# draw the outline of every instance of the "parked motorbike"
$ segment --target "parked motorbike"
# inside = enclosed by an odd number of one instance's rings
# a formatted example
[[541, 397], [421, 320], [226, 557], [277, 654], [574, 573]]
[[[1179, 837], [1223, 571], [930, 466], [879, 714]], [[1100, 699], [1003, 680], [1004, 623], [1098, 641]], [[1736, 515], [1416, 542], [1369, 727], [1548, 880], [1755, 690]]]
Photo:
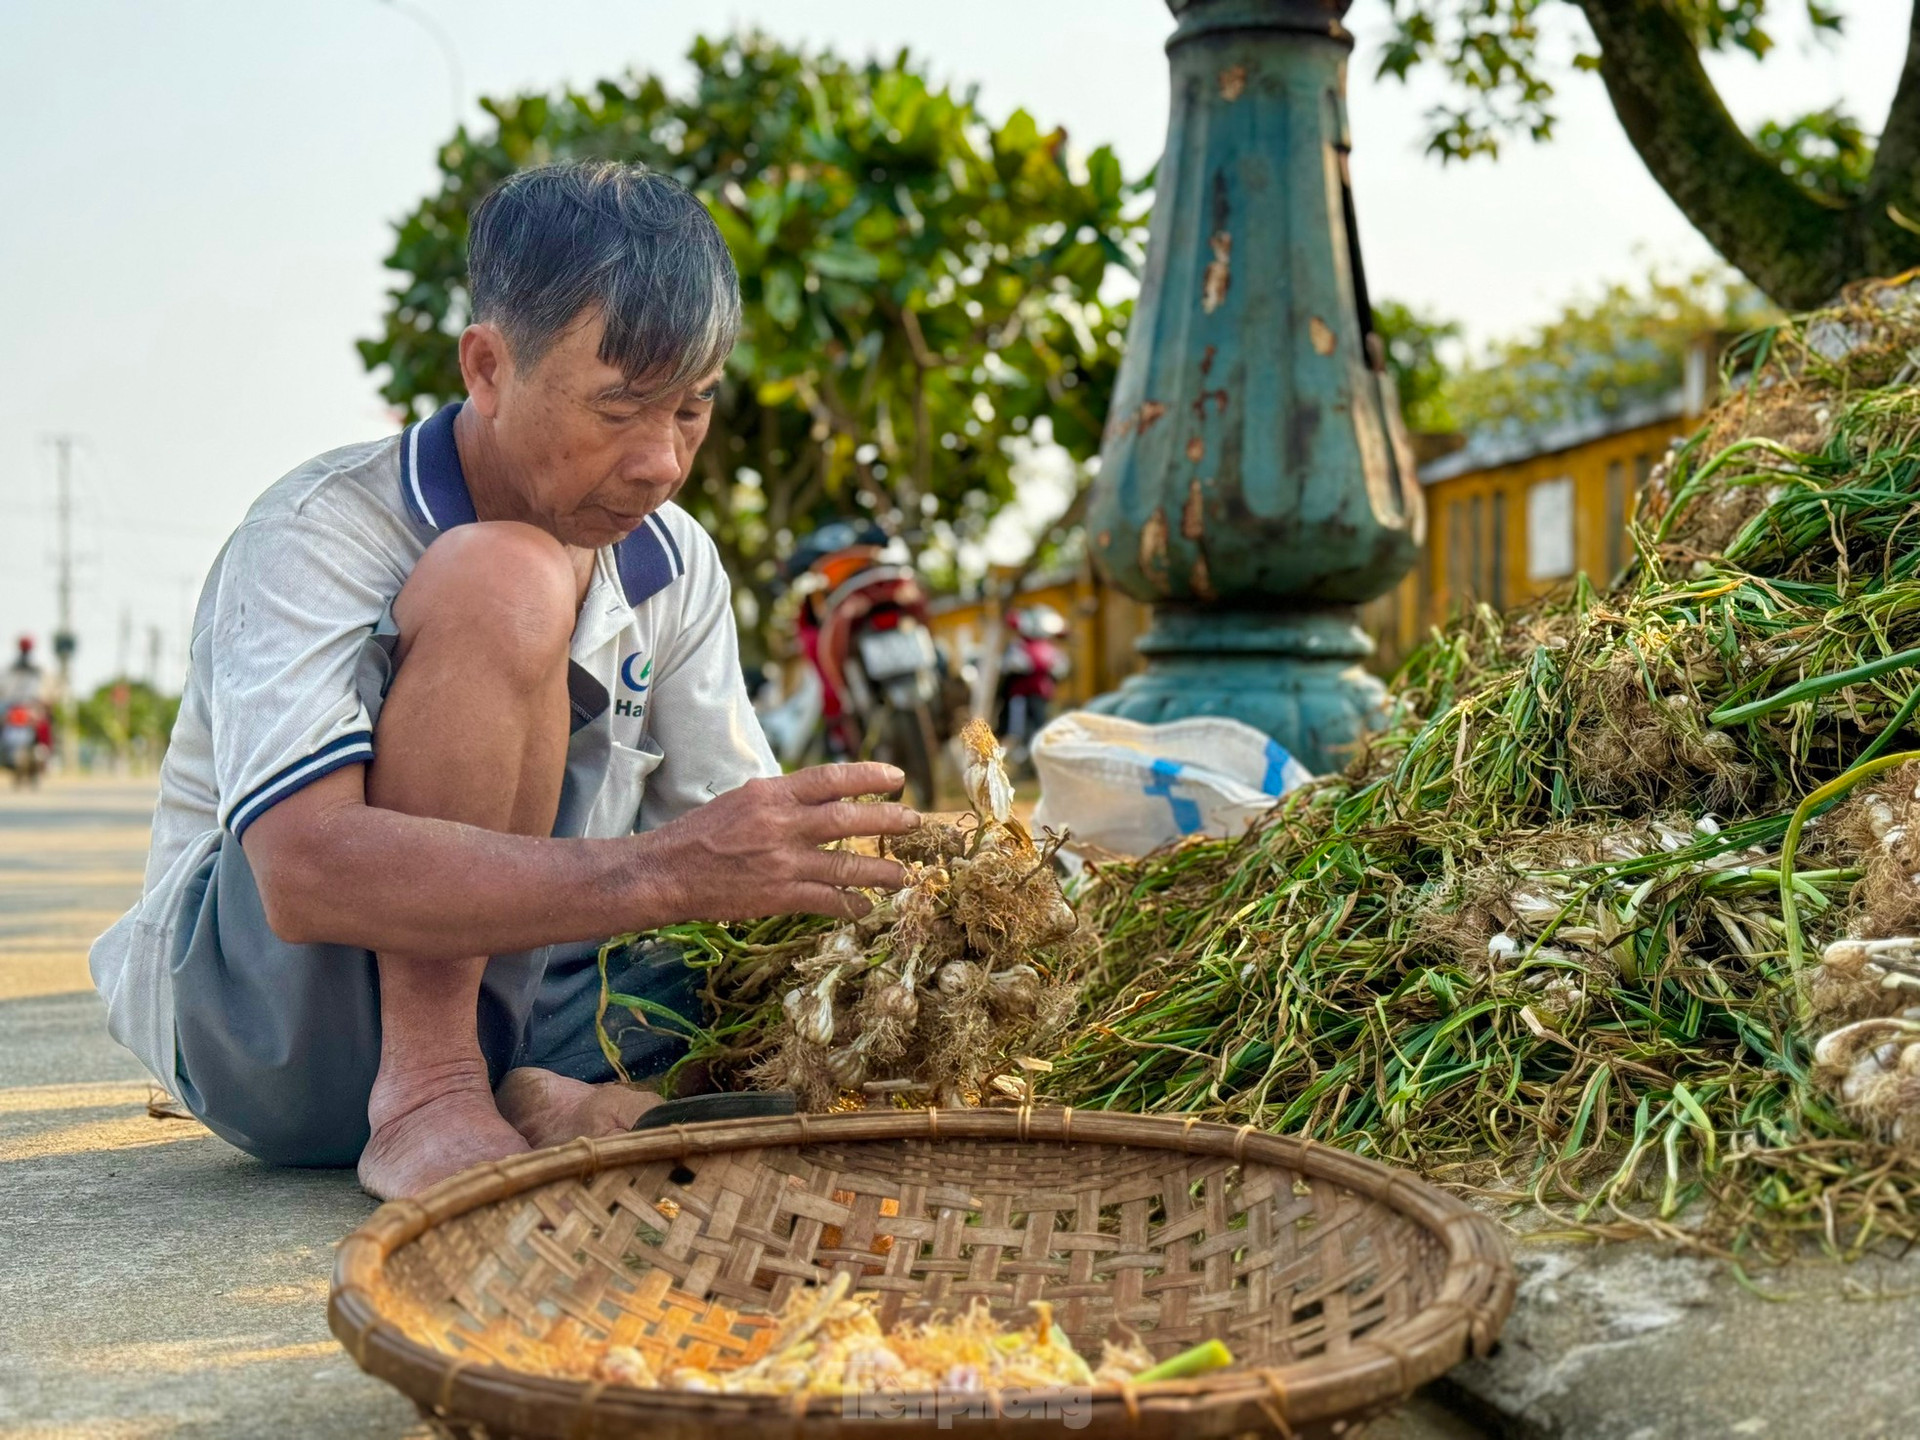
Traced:
[[1010, 608], [1005, 617], [1005, 640], [1000, 664], [996, 701], [996, 728], [1008, 751], [1009, 763], [1021, 771], [1028, 767], [1032, 740], [1046, 724], [1061, 681], [1065, 679], [1072, 665], [1064, 641], [1068, 624], [1058, 611], [1045, 604]]
[[801, 542], [782, 570], [800, 596], [796, 641], [820, 683], [819, 742], [829, 760], [878, 759], [897, 765], [905, 774], [912, 803], [926, 810], [935, 804], [934, 760], [939, 744], [935, 714], [942, 691], [943, 666], [928, 620], [928, 592], [912, 565], [887, 561], [887, 535], [872, 523], [836, 522], [820, 528]]

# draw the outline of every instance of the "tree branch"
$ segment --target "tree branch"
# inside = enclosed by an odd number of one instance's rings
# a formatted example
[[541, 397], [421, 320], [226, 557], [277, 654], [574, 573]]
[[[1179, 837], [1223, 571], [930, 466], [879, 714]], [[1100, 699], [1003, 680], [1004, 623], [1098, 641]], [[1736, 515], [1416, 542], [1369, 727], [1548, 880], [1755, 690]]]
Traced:
[[1822, 305], [1846, 282], [1862, 273], [1857, 223], [1851, 212], [1820, 203], [1762, 154], [1737, 127], [1707, 75], [1693, 40], [1667, 0], [1577, 0], [1601, 47], [1600, 73], [1625, 132], [1657, 182], [1708, 241], [1770, 296], [1792, 309]]

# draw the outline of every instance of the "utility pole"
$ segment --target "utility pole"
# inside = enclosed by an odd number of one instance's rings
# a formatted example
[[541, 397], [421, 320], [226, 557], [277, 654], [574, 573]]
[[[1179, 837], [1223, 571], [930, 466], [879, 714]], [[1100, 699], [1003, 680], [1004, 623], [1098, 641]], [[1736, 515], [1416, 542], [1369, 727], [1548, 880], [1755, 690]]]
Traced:
[[70, 666], [77, 644], [72, 621], [72, 494], [71, 461], [74, 437], [67, 433], [51, 437], [56, 454], [58, 547], [57, 564], [57, 628], [52, 642], [56, 659], [58, 692], [62, 702], [70, 695]]
[[54, 742], [55, 753], [63, 764], [73, 764], [77, 755], [76, 715], [71, 680], [71, 663], [77, 647], [72, 611], [73, 552], [72, 535], [72, 455], [76, 437], [64, 432], [50, 437], [56, 454], [58, 550], [57, 555], [57, 626], [52, 643], [56, 662], [54, 682], [48, 701], [56, 723]]

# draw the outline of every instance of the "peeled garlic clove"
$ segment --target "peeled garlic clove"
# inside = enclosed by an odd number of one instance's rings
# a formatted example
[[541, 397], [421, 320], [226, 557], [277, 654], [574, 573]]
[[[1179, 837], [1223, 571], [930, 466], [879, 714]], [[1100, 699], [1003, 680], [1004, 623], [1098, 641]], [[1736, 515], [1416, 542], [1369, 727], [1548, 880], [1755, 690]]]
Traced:
[[657, 1386], [658, 1382], [644, 1355], [632, 1347], [615, 1345], [608, 1348], [595, 1366], [594, 1378], [607, 1383], [649, 1388]]

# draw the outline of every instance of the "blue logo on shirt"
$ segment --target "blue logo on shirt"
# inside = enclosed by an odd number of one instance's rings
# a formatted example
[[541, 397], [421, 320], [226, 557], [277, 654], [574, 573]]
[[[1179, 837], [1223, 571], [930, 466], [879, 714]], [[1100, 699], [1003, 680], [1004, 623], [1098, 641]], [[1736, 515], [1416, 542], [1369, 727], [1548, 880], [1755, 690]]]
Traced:
[[[634, 665], [641, 657], [638, 651], [624, 658], [620, 666], [620, 678], [626, 689], [638, 696], [645, 696], [650, 684], [652, 666], [650, 658], [636, 675]], [[615, 701], [614, 710], [616, 715], [639, 718], [644, 715], [645, 699], [622, 699]]]

